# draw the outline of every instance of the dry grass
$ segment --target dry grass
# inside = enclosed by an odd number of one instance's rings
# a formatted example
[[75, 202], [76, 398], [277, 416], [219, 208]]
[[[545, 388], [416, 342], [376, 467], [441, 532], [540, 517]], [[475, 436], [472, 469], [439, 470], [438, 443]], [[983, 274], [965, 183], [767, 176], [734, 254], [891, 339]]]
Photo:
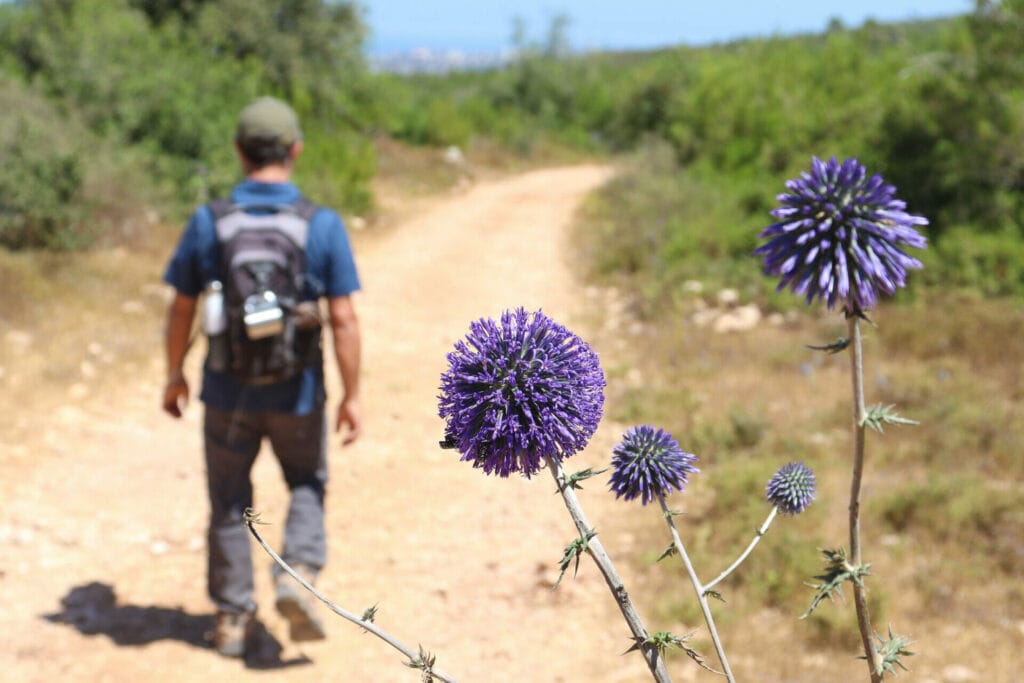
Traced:
[[[852, 605], [823, 605], [808, 621], [797, 620], [809, 602], [810, 590], [801, 584], [820, 570], [817, 548], [847, 545], [846, 515], [850, 470], [850, 384], [847, 354], [827, 356], [804, 346], [834, 341], [846, 328], [840, 316], [806, 312], [782, 326], [763, 325], [749, 333], [724, 335], [694, 325], [685, 309], [642, 325], [626, 322], [599, 335], [598, 344], [617, 349], [609, 375], [609, 418], [626, 425], [644, 422], [664, 427], [701, 458], [702, 472], [672, 505], [688, 511], [679, 524], [702, 577], [710, 578], [742, 550], [767, 512], [762, 489], [776, 467], [800, 459], [816, 470], [820, 487], [817, 502], [801, 517], [779, 519], [739, 575], [722, 585], [728, 604], [716, 607], [738, 677], [748, 681], [844, 681], [865, 679]], [[962, 665], [985, 681], [1017, 681], [1024, 662], [1020, 646], [1024, 631], [1024, 593], [1018, 580], [1024, 570], [1024, 466], [1019, 449], [1024, 440], [1024, 408], [1020, 402], [1024, 347], [1016, 343], [1024, 329], [1024, 314], [1015, 302], [981, 300], [960, 295], [920, 294], [912, 304], [876, 310], [877, 328], [866, 329], [867, 403], [895, 404], [899, 413], [922, 421], [918, 427], [888, 427], [884, 434], [869, 433], [864, 521], [865, 560], [873, 563], [871, 599], [875, 627], [882, 632], [888, 624], [914, 639], [916, 656], [907, 662], [920, 680], [945, 681]], [[649, 580], [639, 601], [653, 609], [653, 628], [685, 631], [702, 625], [692, 593], [672, 559], [652, 566], [668, 535], [650, 510], [631, 512], [627, 524], [649, 551], [634, 559]]]

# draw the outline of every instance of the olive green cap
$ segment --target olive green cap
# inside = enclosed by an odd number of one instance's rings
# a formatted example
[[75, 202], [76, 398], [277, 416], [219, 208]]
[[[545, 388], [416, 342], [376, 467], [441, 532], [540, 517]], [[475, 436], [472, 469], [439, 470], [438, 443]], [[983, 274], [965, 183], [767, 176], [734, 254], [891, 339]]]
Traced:
[[289, 147], [303, 137], [296, 114], [290, 106], [281, 100], [271, 97], [261, 97], [246, 106], [240, 114], [235, 138], [238, 142], [257, 141], [264, 143], [274, 143]]

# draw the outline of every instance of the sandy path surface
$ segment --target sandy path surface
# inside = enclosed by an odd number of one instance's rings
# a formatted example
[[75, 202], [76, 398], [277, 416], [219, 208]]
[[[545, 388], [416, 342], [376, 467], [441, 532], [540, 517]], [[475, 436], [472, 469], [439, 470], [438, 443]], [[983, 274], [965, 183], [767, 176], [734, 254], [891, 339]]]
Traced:
[[[576, 534], [546, 472], [532, 481], [491, 479], [437, 446], [443, 424], [436, 414], [436, 392], [446, 353], [474, 319], [518, 305], [539, 309], [571, 327], [585, 324], [584, 300], [563, 259], [567, 227], [580, 199], [610, 176], [607, 167], [584, 166], [532, 172], [506, 180], [481, 183], [459, 194], [434, 201], [386, 234], [363, 240], [357, 255], [365, 288], [357, 302], [364, 332], [365, 438], [347, 450], [332, 443], [328, 514], [330, 561], [319, 584], [326, 594], [353, 612], [378, 604], [377, 624], [414, 648], [419, 643], [438, 656], [438, 666], [462, 682], [649, 681], [642, 658], [621, 656], [629, 636], [596, 569], [586, 560], [578, 576], [551, 592], [563, 546]], [[288, 642], [285, 626], [273, 611], [267, 557], [256, 547], [257, 591], [265, 632], [263, 653], [246, 663], [219, 658], [204, 637], [212, 622], [205, 592], [205, 492], [199, 433], [200, 410], [194, 404], [180, 423], [156, 411], [162, 363], [156, 343], [151, 360], [123, 376], [103, 400], [70, 402], [38, 418], [41, 426], [0, 457], [2, 506], [0, 537], [6, 547], [0, 562], [0, 679], [14, 681], [268, 680], [281, 681], [415, 681], [418, 677], [388, 645], [328, 614], [329, 640], [300, 647]], [[258, 509], [271, 525], [262, 528], [270, 541], [278, 541], [287, 499], [274, 459], [264, 452], [254, 469]], [[608, 495], [582, 499], [595, 526], [614, 535], [615, 503]], [[603, 424], [591, 448], [571, 463], [574, 470], [606, 461], [613, 428]], [[25, 416], [16, 405], [7, 424], [26, 432]], [[689, 680], [689, 666], [678, 661], [677, 680]]]

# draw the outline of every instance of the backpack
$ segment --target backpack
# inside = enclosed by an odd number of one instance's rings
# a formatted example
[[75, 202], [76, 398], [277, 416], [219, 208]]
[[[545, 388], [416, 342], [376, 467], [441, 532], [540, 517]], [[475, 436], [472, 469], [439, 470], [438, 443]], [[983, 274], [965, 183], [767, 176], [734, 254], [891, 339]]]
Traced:
[[319, 319], [315, 302], [306, 297], [305, 253], [310, 220], [318, 207], [304, 198], [291, 205], [237, 205], [226, 199], [218, 199], [209, 204], [215, 223], [220, 256], [225, 327], [223, 334], [210, 338], [209, 369], [226, 372], [243, 384], [270, 384], [282, 382], [296, 376], [306, 368], [322, 362]]

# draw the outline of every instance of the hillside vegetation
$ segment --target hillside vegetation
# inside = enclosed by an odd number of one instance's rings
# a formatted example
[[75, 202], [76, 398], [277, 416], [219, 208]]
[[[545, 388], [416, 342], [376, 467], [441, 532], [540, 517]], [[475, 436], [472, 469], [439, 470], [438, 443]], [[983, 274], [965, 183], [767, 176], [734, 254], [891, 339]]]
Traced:
[[852, 30], [835, 23], [822, 35], [752, 40], [701, 48], [679, 48], [640, 54], [604, 54], [567, 58], [557, 32], [540, 45], [523, 45], [522, 58], [503, 71], [391, 80], [388, 95], [397, 101], [385, 123], [392, 134], [415, 143], [472, 145], [479, 137], [496, 138], [520, 153], [543, 148], [552, 141], [600, 152], [639, 153], [638, 163], [606, 196], [605, 218], [594, 226], [600, 248], [593, 260], [598, 272], [642, 274], [650, 290], [664, 293], [689, 276], [757, 277], [745, 265], [783, 180], [809, 167], [810, 157], [854, 156], [895, 185], [912, 210], [930, 218], [927, 282], [975, 287], [987, 294], [1018, 293], [1024, 285], [1024, 60], [1018, 45], [1024, 32], [1024, 1], [1008, 0], [1002, 3], [982, 2], [974, 15], [948, 20], [897, 25], [870, 23]]
[[301, 172], [305, 185], [321, 198], [359, 211], [370, 202], [368, 183], [373, 173], [373, 148], [364, 133], [376, 105], [360, 51], [364, 28], [355, 4], [304, 0], [253, 3], [237, 0], [31, 0], [0, 5], [0, 99], [3, 109], [0, 128], [0, 244], [14, 249], [27, 247], [74, 248], [124, 225], [138, 222], [148, 206], [171, 211], [177, 221], [188, 202], [227, 189], [238, 175], [230, 139], [239, 109], [259, 94], [274, 93], [293, 102], [304, 122], [310, 149]]
[[413, 144], [474, 146], [490, 140], [518, 155], [543, 155], [555, 146], [605, 154], [656, 150], [635, 173], [655, 172], [664, 188], [645, 187], [647, 216], [616, 212], [604, 231], [621, 234], [623, 225], [642, 226], [642, 245], [621, 245], [599, 259], [603, 269], [647, 270], [658, 282], [669, 281], [698, 258], [714, 271], [720, 259], [749, 254], [752, 228], [762, 222], [783, 179], [806, 167], [811, 156], [854, 156], [895, 184], [914, 210], [932, 219], [929, 279], [973, 285], [992, 295], [1016, 292], [1024, 283], [1021, 237], [1024, 214], [1024, 62], [1018, 46], [1024, 27], [1023, 0], [983, 1], [972, 16], [932, 22], [845, 28], [836, 21], [821, 35], [752, 40], [701, 48], [683, 47], [647, 53], [573, 55], [567, 46], [564, 20], [555, 20], [546, 39], [534, 43], [518, 32], [519, 59], [499, 70], [411, 78], [369, 73], [361, 52], [366, 29], [357, 3], [287, 0], [254, 4], [236, 0], [31, 0], [0, 5], [0, 158], [0, 243], [10, 247], [77, 247], [153, 205], [179, 213], [198, 197], [223, 191], [237, 175], [227, 139], [240, 105], [263, 92], [292, 100], [304, 120], [310, 145], [299, 177], [312, 195], [360, 212], [372, 205], [368, 182], [375, 170], [372, 134], [387, 134]]

